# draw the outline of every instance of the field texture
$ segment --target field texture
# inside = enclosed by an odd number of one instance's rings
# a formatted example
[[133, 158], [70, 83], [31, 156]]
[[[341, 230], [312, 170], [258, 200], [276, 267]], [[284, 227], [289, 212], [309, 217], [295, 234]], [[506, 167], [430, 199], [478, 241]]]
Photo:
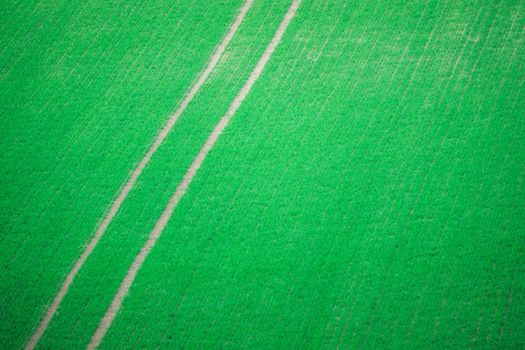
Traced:
[[[385, 1], [257, 0], [45, 1], [8, 0], [0, 6], [0, 230], [0, 349], [76, 349], [91, 346], [134, 265], [139, 268], [98, 345], [102, 349], [140, 348], [351, 349], [525, 349], [525, 2], [521, 0], [397, 0]], [[147, 163], [103, 232], [99, 228], [166, 123], [182, 103], [185, 109]], [[83, 253], [99, 229], [102, 233], [52, 313], [51, 307]], [[167, 220], [141, 264], [135, 265], [163, 217]], [[195, 173], [190, 172], [211, 135], [219, 135]], [[175, 192], [183, 194], [167, 217], [165, 209]], [[221, 134], [213, 131], [230, 112], [231, 118]], [[219, 60], [197, 85], [216, 53]], [[199, 89], [185, 106], [191, 88]], [[222, 52], [219, 45], [232, 33]], [[245, 99], [235, 104], [245, 90]]]

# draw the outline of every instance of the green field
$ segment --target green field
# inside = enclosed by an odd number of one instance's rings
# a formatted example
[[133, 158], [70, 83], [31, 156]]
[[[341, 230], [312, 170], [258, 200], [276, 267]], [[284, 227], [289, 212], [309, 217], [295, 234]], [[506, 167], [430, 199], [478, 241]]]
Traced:
[[[255, 84], [204, 161], [139, 272], [99, 348], [274, 349], [525, 349], [525, 4], [524, 0], [302, 1], [286, 32]], [[242, 0], [110, 1], [8, 0], [0, 6], [0, 67], [1, 159], [0, 196], [0, 349], [24, 348], [119, 193], [161, 130], [201, 74], [246, 1]], [[75, 349], [87, 347], [131, 265], [199, 151], [241, 90], [289, 9], [291, 1], [255, 0], [212, 72], [147, 165], [69, 289], [38, 343], [37, 349]]]

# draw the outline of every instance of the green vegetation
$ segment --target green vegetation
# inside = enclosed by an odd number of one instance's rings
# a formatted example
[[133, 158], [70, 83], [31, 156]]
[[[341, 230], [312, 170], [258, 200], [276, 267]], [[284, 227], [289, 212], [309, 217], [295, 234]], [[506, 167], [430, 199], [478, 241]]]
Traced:
[[[525, 151], [525, 7], [521, 1], [304, 1], [264, 72], [209, 155], [139, 273], [101, 348], [414, 348], [519, 348], [525, 346]], [[2, 122], [1, 220], [0, 348], [17, 348], [25, 344], [120, 187], [204, 66], [238, 11], [243, 1], [156, 1], [110, 4], [96, 0], [7, 4], [1, 11], [0, 89]], [[83, 348], [89, 341], [124, 276], [192, 160], [249, 75], [289, 6], [287, 1], [258, 0], [253, 5], [218, 66], [151, 161], [74, 283], [39, 344], [40, 348]]]

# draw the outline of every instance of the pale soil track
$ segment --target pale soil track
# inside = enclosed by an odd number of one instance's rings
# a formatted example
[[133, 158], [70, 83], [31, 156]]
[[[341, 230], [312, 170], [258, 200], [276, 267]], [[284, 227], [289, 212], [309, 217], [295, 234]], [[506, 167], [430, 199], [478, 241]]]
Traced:
[[139, 270], [165, 228], [172, 215], [174, 210], [194, 178], [206, 157], [250, 91], [254, 84], [260, 76], [266, 65], [282, 38], [294, 16], [300, 4], [301, 0], [294, 0], [290, 6], [279, 26], [274, 36], [266, 48], [258, 62], [226, 113], [220, 120], [195, 158], [173, 194], [142, 249], [135, 258], [105, 314], [98, 326], [87, 347], [89, 349], [96, 349], [100, 344], [118, 312], [124, 299], [128, 293]]
[[147, 165], [152, 157], [169, 133], [185, 109], [198, 92], [216, 66], [223, 54], [227, 46], [240, 26], [253, 3], [253, 0], [246, 0], [240, 9], [238, 14], [226, 35], [213, 54], [206, 68], [201, 74], [195, 84], [191, 88], [178, 108], [163, 127], [138, 165], [132, 172], [130, 177], [116, 198], [107, 214], [100, 225], [97, 229], [93, 237], [67, 276], [40, 323], [28, 342], [25, 349], [29, 350], [35, 348], [68, 291], [72, 283], [85, 262], [96, 246], [108, 227], [144, 169]]

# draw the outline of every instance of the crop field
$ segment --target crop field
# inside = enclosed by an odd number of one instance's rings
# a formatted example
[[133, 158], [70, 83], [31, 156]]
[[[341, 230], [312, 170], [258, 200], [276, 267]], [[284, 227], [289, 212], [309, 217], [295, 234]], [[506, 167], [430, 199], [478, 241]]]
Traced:
[[0, 231], [0, 349], [174, 349], [525, 349], [525, 2], [521, 0], [153, 0], [149, 1], [7, 0], [0, 5]]

